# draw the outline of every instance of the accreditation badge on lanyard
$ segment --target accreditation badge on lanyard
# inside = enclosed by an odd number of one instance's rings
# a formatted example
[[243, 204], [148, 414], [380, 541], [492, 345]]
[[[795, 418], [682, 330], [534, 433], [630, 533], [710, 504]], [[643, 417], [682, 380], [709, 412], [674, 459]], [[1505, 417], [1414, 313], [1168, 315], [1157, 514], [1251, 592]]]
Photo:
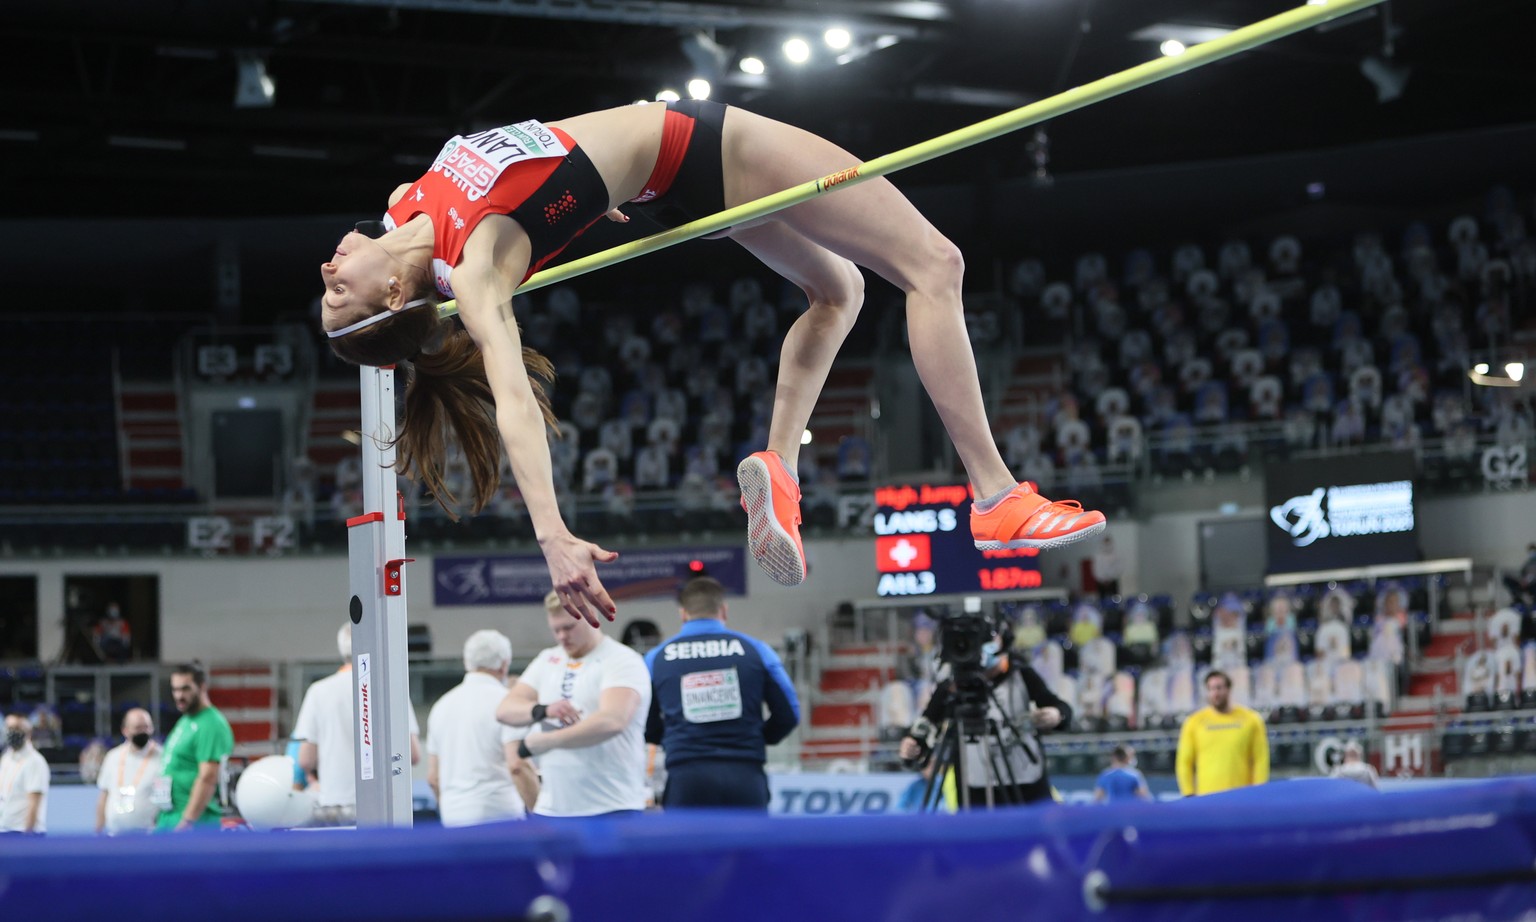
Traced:
[[115, 802], [116, 813], [127, 815], [134, 813], [136, 808], [136, 796], [141, 787], [143, 777], [151, 759], [147, 753], [141, 760], [132, 784], [124, 784], [127, 755], [119, 761], [116, 784], [117, 796]]

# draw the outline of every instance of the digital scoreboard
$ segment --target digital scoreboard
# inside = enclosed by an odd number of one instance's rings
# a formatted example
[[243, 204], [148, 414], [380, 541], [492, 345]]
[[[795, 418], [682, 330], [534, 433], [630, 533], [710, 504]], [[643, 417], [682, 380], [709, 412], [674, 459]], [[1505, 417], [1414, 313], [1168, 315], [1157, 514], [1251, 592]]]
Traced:
[[901, 484], [876, 488], [874, 522], [878, 597], [937, 595], [1030, 589], [1043, 585], [1034, 549], [982, 551], [975, 548], [968, 524], [973, 495], [969, 485]]

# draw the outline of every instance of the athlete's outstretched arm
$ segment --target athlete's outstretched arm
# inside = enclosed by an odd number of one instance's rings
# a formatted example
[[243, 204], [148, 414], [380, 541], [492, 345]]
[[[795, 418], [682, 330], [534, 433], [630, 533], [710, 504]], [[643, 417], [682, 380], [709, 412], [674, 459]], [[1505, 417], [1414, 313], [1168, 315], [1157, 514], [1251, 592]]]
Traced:
[[522, 345], [512, 313], [512, 295], [527, 263], [526, 254], [519, 263], [513, 256], [500, 266], [468, 255], [452, 276], [462, 322], [481, 351], [494, 402], [497, 424], [538, 540], [550, 569], [552, 584], [567, 612], [597, 626], [599, 613], [610, 621], [617, 610], [595, 571], [594, 561], [610, 562], [618, 555], [575, 537], [564, 522], [556, 499], [545, 422], [522, 361]]

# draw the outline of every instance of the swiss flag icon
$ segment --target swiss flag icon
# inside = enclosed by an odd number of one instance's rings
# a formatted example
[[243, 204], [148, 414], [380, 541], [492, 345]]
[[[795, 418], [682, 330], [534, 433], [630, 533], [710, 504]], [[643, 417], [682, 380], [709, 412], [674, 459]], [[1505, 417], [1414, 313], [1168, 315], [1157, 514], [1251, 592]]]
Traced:
[[924, 534], [877, 537], [877, 571], [882, 572], [917, 571], [931, 569], [931, 552], [930, 537]]

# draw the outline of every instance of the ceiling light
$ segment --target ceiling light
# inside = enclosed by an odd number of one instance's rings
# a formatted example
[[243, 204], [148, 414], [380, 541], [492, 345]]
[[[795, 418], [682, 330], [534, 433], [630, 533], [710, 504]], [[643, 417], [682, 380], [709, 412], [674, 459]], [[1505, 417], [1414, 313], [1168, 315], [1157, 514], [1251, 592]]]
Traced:
[[1528, 362], [1524, 357], [1512, 360], [1479, 361], [1470, 368], [1467, 375], [1475, 385], [1488, 387], [1518, 388], [1522, 387]]
[[688, 81], [687, 88], [690, 98], [697, 100], [707, 100], [710, 95], [712, 87], [709, 81], [705, 79], [696, 77]]
[[848, 30], [838, 27], [834, 27], [826, 30], [824, 34], [824, 41], [829, 48], [836, 51], [847, 49], [852, 44], [852, 37]]
[[809, 60], [811, 53], [810, 45], [803, 39], [796, 37], [784, 42], [782, 48], [784, 56], [791, 62], [797, 64], [804, 64]]
[[1159, 49], [1163, 55], [1171, 57], [1180, 55], [1185, 52], [1186, 48], [1184, 43], [1176, 39], [1167, 39], [1160, 44]]
[[743, 73], [756, 76], [764, 74], [766, 69], [765, 64], [760, 58], [749, 56], [741, 59], [739, 63], [739, 68]]
[[675, 102], [680, 100], [680, 94], [671, 88], [666, 88], [659, 91], [656, 95], [655, 100], [665, 102]]
[[813, 437], [811, 430], [805, 429], [802, 434], [801, 439], [801, 445], [808, 445], [812, 443]]

